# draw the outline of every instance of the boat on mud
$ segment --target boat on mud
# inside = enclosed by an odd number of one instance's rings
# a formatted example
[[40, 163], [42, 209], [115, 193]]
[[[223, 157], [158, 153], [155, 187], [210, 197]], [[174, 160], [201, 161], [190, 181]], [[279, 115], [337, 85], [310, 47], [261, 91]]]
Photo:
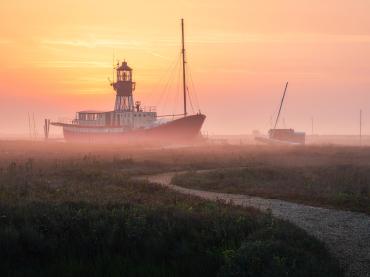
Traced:
[[256, 141], [268, 144], [277, 145], [304, 145], [305, 143], [306, 134], [303, 132], [297, 132], [291, 128], [285, 129], [277, 128], [280, 116], [286, 93], [288, 86], [288, 81], [286, 84], [280, 104], [278, 114], [275, 123], [274, 127], [268, 131], [268, 136], [256, 136], [255, 139]]

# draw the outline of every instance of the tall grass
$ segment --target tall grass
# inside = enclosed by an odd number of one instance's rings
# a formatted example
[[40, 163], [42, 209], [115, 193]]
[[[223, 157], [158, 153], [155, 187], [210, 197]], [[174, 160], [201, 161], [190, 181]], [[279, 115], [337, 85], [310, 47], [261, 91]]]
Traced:
[[[0, 269], [4, 276], [77, 276], [81, 275], [100, 276], [231, 276], [244, 276], [249, 273], [253, 276], [307, 276], [341, 276], [336, 263], [330, 259], [324, 247], [314, 239], [287, 223], [276, 221], [267, 215], [249, 215], [239, 211], [233, 211], [221, 205], [199, 204], [193, 210], [193, 204], [190, 199], [178, 206], [153, 207], [149, 208], [142, 205], [123, 204], [119, 205], [93, 205], [85, 203], [68, 203], [58, 204], [30, 203], [26, 205], [8, 206], [1, 205], [0, 246]], [[239, 273], [234, 275], [236, 267]]]
[[255, 162], [247, 156], [235, 159], [233, 155], [221, 162], [214, 160], [214, 155], [221, 155], [225, 150], [204, 149], [198, 153], [197, 149], [179, 150], [149, 150], [130, 153], [131, 149], [108, 147], [93, 149], [86, 146], [50, 145], [18, 145], [11, 142], [0, 145], [0, 247], [0, 276], [257, 276], [343, 276], [337, 264], [330, 256], [323, 244], [292, 225], [252, 209], [233, 207], [220, 202], [215, 203], [176, 193], [162, 187], [133, 179], [135, 174], [148, 174], [170, 170], [179, 170]]

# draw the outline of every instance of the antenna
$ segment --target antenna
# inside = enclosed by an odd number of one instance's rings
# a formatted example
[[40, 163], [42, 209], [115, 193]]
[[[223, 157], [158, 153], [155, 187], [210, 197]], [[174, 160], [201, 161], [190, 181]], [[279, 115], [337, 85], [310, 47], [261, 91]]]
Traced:
[[362, 111], [360, 108], [360, 115], [359, 122], [360, 126], [358, 127], [360, 127], [359, 131], [361, 132], [359, 132], [360, 140], [360, 147], [362, 144]]
[[311, 117], [311, 135], [315, 134], [314, 133], [314, 119], [315, 118]]
[[182, 61], [183, 79], [183, 91], [184, 111], [184, 115], [187, 116], [187, 105], [186, 100], [187, 102], [186, 95], [186, 77], [185, 66], [186, 62], [185, 57], [185, 50], [184, 33], [184, 19], [181, 19], [182, 40]]
[[278, 113], [274, 127], [274, 129], [276, 129], [280, 115], [282, 107], [285, 97], [288, 85], [288, 82], [286, 82], [286, 83], [282, 99], [281, 100], [279, 111]]
[[28, 120], [29, 134], [30, 140], [32, 136], [31, 135], [31, 125], [30, 114], [28, 111]]
[[115, 67], [115, 52], [113, 48], [113, 52], [112, 67], [112, 81], [113, 79], [112, 84], [114, 83], [114, 75], [115, 71], [114, 73]]
[[35, 117], [34, 112], [32, 116], [33, 118], [33, 136], [35, 140], [37, 136], [36, 128]]

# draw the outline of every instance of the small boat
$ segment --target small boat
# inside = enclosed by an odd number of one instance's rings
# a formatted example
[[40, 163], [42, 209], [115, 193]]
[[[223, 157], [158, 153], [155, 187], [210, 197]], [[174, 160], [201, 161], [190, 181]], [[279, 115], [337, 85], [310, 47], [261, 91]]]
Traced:
[[303, 145], [305, 144], [305, 140], [306, 134], [303, 132], [295, 132], [295, 130], [290, 128], [288, 129], [280, 129], [276, 128], [278, 124], [281, 111], [282, 107], [285, 97], [288, 85], [288, 81], [285, 86], [285, 87], [278, 114], [275, 123], [274, 128], [270, 129], [268, 132], [268, 137], [264, 136], [256, 136], [255, 139], [257, 141], [268, 144], [291, 145]]
[[118, 64], [115, 68], [116, 81], [113, 80], [111, 84], [116, 93], [115, 105], [113, 111], [102, 111], [88, 110], [77, 112], [76, 118], [70, 122], [51, 122], [52, 125], [62, 127], [65, 140], [68, 141], [110, 143], [108, 142], [131, 143], [143, 142], [150, 143], [170, 143], [187, 142], [198, 139], [202, 136], [200, 132], [206, 116], [200, 112], [189, 115], [187, 111], [187, 94], [185, 62], [184, 29], [184, 22], [182, 18], [181, 22], [182, 38], [182, 57], [183, 93], [184, 109], [182, 114], [170, 115], [173, 118], [165, 120], [163, 116], [157, 115], [156, 107], [143, 107], [140, 101], [134, 102], [133, 94], [136, 84], [133, 80], [133, 70], [126, 61]]
[[305, 133], [303, 132], [295, 132], [294, 129], [270, 129], [268, 133], [268, 137], [259, 136], [255, 137], [255, 140], [261, 142], [269, 144], [277, 144], [284, 145], [282, 144], [291, 145], [300, 145], [305, 144]]

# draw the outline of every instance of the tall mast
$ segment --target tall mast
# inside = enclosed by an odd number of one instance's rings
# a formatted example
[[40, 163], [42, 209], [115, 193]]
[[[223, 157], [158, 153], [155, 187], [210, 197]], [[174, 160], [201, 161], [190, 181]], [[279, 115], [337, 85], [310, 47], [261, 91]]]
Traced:
[[182, 61], [183, 79], [183, 90], [184, 108], [184, 114], [186, 117], [187, 113], [187, 106], [186, 99], [187, 101], [186, 94], [186, 77], [185, 62], [186, 64], [185, 55], [185, 50], [184, 33], [184, 19], [181, 19], [182, 38]]
[[274, 127], [274, 129], [276, 129], [280, 115], [282, 107], [286, 93], [288, 85], [288, 81], [285, 86], [285, 87], [282, 99], [280, 105], [278, 114], [276, 120]]

